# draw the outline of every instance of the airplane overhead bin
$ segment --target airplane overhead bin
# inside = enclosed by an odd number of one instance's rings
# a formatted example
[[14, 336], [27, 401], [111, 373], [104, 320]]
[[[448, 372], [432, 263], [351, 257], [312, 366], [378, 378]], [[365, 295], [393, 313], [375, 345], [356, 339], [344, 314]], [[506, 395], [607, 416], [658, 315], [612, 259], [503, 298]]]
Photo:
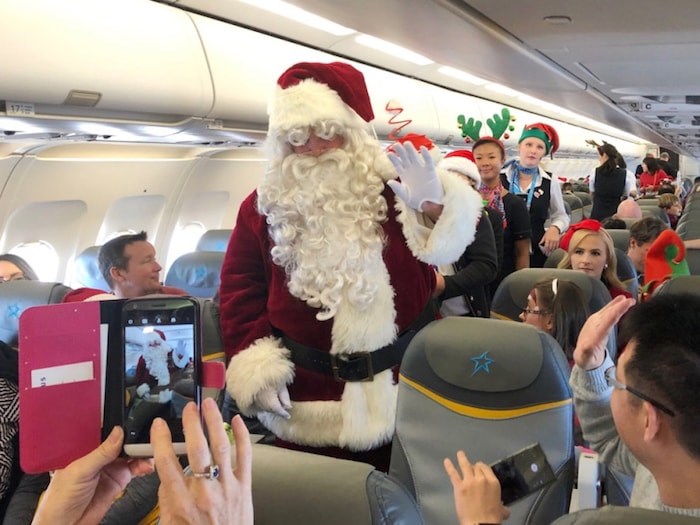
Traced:
[[[184, 11], [168, 5], [144, 0], [73, 0], [64, 3], [51, 0], [4, 0], [0, 5], [3, 28], [0, 39], [0, 57], [5, 65], [0, 80], [0, 101], [5, 101], [5, 113], [0, 112], [0, 131], [15, 138], [63, 138], [170, 143], [259, 144], [264, 138], [267, 122], [267, 104], [279, 75], [294, 62], [346, 60], [323, 52], [260, 33]], [[457, 120], [458, 114], [482, 122], [481, 135], [492, 134], [485, 121], [504, 109], [497, 101], [488, 101], [349, 60], [365, 74], [375, 113], [374, 127], [381, 139], [410, 132], [426, 134], [440, 146], [465, 147]], [[563, 153], [594, 156], [595, 150], [584, 143], [588, 139], [612, 142], [628, 157], [642, 157], [646, 147], [604, 136], [560, 121], [550, 121], [560, 133]], [[516, 119], [506, 143], [513, 149], [524, 124], [548, 119], [510, 107]]]
[[[196, 29], [187, 13], [158, 3], [139, 0], [72, 0], [68, 2], [56, 2], [52, 0], [4, 0], [0, 5], [3, 30], [0, 36], [0, 58], [3, 64], [3, 73], [0, 77], [0, 98], [6, 105], [5, 116], [25, 116], [33, 118], [36, 124], [61, 129], [61, 122], [47, 122], [63, 120], [68, 131], [77, 131], [68, 124], [69, 119], [118, 122], [123, 121], [171, 125], [195, 116], [204, 116], [212, 108], [214, 95], [206, 60]], [[147, 130], [132, 130], [147, 135]], [[111, 128], [105, 125], [106, 133], [110, 134]]]

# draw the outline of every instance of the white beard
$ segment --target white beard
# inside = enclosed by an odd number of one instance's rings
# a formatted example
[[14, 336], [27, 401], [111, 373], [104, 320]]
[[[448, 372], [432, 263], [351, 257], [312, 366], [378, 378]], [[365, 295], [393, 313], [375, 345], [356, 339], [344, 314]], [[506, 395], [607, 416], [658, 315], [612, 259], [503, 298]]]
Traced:
[[170, 384], [170, 375], [168, 367], [168, 355], [171, 350], [170, 346], [163, 342], [155, 341], [151, 341], [143, 353], [143, 356], [147, 370], [157, 381], [157, 386], [164, 386]]
[[335, 316], [341, 303], [348, 302], [362, 312], [374, 301], [381, 280], [386, 280], [382, 258], [383, 242], [381, 223], [386, 219], [387, 205], [381, 194], [385, 183], [373, 168], [373, 163], [361, 154], [354, 155], [339, 147], [318, 157], [291, 154], [270, 168], [258, 190], [258, 208], [267, 218], [269, 232], [274, 244], [271, 253], [273, 261], [284, 268], [288, 277], [288, 289], [292, 295], [321, 310], [317, 315], [318, 320], [326, 320]]

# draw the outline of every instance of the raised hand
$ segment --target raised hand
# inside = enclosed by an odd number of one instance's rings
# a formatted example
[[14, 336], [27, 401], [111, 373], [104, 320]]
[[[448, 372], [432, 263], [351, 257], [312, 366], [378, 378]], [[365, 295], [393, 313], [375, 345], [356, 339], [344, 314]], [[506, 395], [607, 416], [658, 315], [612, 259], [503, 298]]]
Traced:
[[590, 316], [580, 331], [573, 355], [575, 364], [585, 370], [591, 370], [600, 366], [604, 362], [606, 348], [610, 332], [620, 319], [635, 303], [635, 299], [618, 296], [604, 307]]
[[444, 192], [436, 172], [433, 160], [427, 148], [421, 147], [420, 156], [411, 143], [402, 144], [397, 143], [392, 146], [393, 151], [388, 154], [389, 158], [394, 166], [401, 181], [391, 179], [388, 184], [397, 196], [403, 200], [410, 207], [418, 211], [423, 211], [422, 207], [425, 202], [430, 202], [441, 205]]

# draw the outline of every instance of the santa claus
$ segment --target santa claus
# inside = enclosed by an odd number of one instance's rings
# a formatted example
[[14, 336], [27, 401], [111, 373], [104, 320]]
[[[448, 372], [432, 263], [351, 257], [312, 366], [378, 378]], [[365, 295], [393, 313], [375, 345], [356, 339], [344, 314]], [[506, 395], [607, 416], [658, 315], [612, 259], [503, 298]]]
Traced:
[[136, 396], [163, 403], [168, 403], [172, 398], [172, 371], [186, 367], [188, 363], [187, 356], [182, 352], [175, 352], [167, 342], [165, 334], [159, 330], [143, 334], [143, 352], [138, 361], [136, 369]]
[[429, 152], [423, 147], [419, 153], [410, 145], [395, 144], [387, 157], [368, 124], [374, 116], [362, 73], [346, 63], [297, 63], [280, 76], [270, 113], [267, 149], [269, 162], [261, 185], [242, 203], [222, 268], [220, 296], [221, 326], [228, 357], [227, 388], [244, 414], [254, 415], [286, 445], [348, 457], [346, 452], [369, 451], [387, 445], [393, 436], [397, 390], [395, 374], [411, 335], [435, 317], [436, 275], [432, 267], [456, 261], [471, 241], [481, 212], [481, 198], [461, 176], [436, 169]]

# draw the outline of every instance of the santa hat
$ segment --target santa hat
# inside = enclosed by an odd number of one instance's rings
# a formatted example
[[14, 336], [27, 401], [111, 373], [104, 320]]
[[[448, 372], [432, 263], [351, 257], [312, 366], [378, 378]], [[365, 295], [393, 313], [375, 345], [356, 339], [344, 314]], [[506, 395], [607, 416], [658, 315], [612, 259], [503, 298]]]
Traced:
[[680, 276], [690, 275], [689, 267], [685, 258], [686, 249], [683, 241], [674, 230], [668, 229], [662, 232], [653, 243], [646, 255], [644, 269], [644, 286], [643, 291], [645, 296], [652, 293], [657, 287], [667, 280]]
[[[404, 136], [396, 139], [396, 142], [403, 144], [409, 143], [412, 144], [416, 151], [420, 152], [421, 147], [425, 147], [429, 152], [433, 160], [436, 165], [441, 162], [442, 156], [440, 149], [436, 147], [432, 140], [425, 135], [421, 135], [413, 133], [409, 133]], [[389, 146], [386, 151], [393, 152], [392, 146]]]
[[471, 151], [465, 150], [456, 150], [449, 153], [440, 161], [439, 166], [444, 169], [458, 173], [472, 179], [478, 187], [481, 181], [478, 169], [475, 163], [474, 157]]
[[287, 130], [312, 126], [324, 120], [337, 120], [349, 127], [363, 127], [374, 118], [370, 100], [363, 74], [351, 65], [342, 62], [324, 63], [314, 63], [304, 62], [293, 65], [279, 77], [274, 98], [269, 111], [269, 130]]
[[542, 123], [534, 123], [525, 127], [518, 141], [519, 145], [524, 139], [531, 137], [538, 138], [544, 142], [546, 149], [546, 154], [550, 154], [552, 158], [559, 147], [559, 139], [558, 134], [553, 127]]

